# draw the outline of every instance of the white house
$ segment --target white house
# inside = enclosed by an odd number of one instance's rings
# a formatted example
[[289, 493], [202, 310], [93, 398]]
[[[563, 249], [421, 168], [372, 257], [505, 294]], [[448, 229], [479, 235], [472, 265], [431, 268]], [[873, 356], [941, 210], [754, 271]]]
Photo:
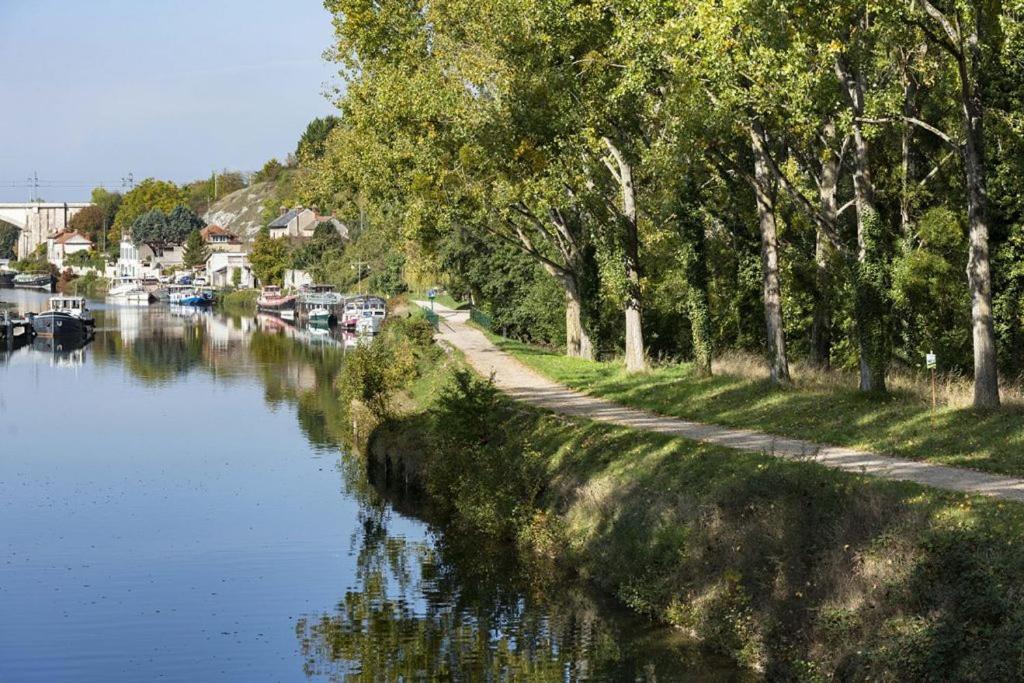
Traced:
[[116, 265], [116, 276], [122, 278], [131, 278], [154, 277], [159, 276], [162, 270], [181, 265], [183, 261], [184, 248], [180, 245], [173, 245], [161, 250], [159, 255], [155, 254], [152, 248], [147, 245], [136, 245], [131, 240], [121, 239], [119, 258]]
[[[216, 288], [231, 286], [236, 286], [244, 288], [250, 288], [255, 286], [255, 279], [248, 259], [248, 255], [242, 252], [212, 251], [205, 264], [209, 284]], [[236, 271], [240, 271], [239, 279], [236, 283]]]
[[305, 286], [313, 284], [313, 278], [309, 273], [303, 270], [291, 269], [286, 269], [283, 276], [284, 280], [284, 287], [287, 289], [298, 289]]
[[74, 253], [92, 250], [93, 242], [87, 237], [76, 231], [62, 231], [47, 239], [47, 260], [54, 264], [61, 270], [64, 266], [64, 259]]

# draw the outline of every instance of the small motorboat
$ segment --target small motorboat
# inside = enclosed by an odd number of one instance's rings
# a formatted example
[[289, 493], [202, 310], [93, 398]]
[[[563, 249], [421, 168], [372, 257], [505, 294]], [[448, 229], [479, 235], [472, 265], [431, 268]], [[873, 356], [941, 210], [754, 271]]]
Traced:
[[56, 278], [48, 273], [23, 273], [16, 275], [13, 279], [14, 287], [25, 288], [42, 289], [48, 291], [54, 291], [56, 282]]
[[269, 285], [262, 288], [260, 295], [257, 300], [257, 306], [258, 310], [276, 314], [287, 319], [294, 319], [296, 303], [298, 299], [298, 295], [292, 294], [285, 294], [279, 286]]
[[49, 299], [49, 310], [35, 315], [32, 319], [33, 328], [37, 336], [52, 337], [85, 338], [92, 334], [94, 327], [94, 319], [89, 311], [84, 297], [74, 296], [54, 296]]
[[329, 325], [333, 316], [332, 312], [328, 309], [323, 307], [316, 307], [307, 310], [308, 321], [312, 324], [316, 324]]

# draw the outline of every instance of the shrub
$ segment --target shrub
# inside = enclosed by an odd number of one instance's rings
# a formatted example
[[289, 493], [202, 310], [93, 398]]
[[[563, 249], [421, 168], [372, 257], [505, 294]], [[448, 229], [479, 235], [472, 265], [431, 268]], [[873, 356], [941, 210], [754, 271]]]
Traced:
[[377, 336], [371, 344], [358, 347], [348, 355], [339, 382], [342, 397], [348, 402], [357, 401], [365, 405], [379, 421], [391, 417], [393, 394], [416, 375], [416, 356], [413, 340], [394, 334]]
[[543, 487], [543, 467], [540, 455], [524, 441], [517, 438], [507, 439], [501, 427], [503, 406], [492, 381], [480, 379], [469, 370], [455, 369], [448, 385], [442, 391], [434, 414], [435, 428], [428, 456], [427, 491], [438, 508], [454, 524], [470, 531], [512, 540], [523, 529], [530, 527], [535, 511], [535, 502]]

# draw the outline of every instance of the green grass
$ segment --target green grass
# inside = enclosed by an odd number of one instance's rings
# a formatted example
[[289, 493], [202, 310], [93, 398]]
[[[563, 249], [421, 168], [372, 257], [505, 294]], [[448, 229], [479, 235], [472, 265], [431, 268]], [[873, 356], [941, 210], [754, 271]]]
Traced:
[[933, 419], [929, 404], [915, 395], [895, 393], [887, 396], [867, 396], [855, 390], [826, 387], [772, 388], [767, 382], [734, 376], [698, 377], [689, 364], [662, 366], [641, 374], [627, 374], [620, 362], [595, 362], [569, 358], [552, 351], [489, 335], [500, 347], [539, 372], [570, 387], [626, 405], [683, 418], [801, 438], [825, 444], [850, 446], [904, 457], [1003, 474], [1024, 475], [1024, 417], [1018, 409], [1008, 408], [987, 414], [967, 409], [939, 408]]
[[[516, 516], [516, 544], [541, 583], [562, 570], [597, 585], [636, 611], [698, 636], [706, 646], [764, 673], [770, 680], [1000, 680], [1013, 678], [1024, 661], [1018, 645], [1024, 640], [1024, 600], [1016, 587], [1024, 583], [1024, 506], [830, 470], [811, 463], [794, 462], [543, 412], [503, 398], [483, 422], [494, 426], [485, 442], [502, 453], [529, 453], [541, 463], [542, 493]], [[459, 493], [431, 486], [430, 445], [438, 434], [452, 435], [453, 425], [437, 420], [438, 390], [459, 357], [450, 356], [424, 369], [410, 388], [410, 411], [382, 426], [382, 449], [426, 481], [426, 488], [450, 502]], [[458, 490], [473, 493], [457, 510], [513, 493], [470, 466], [458, 479]]]

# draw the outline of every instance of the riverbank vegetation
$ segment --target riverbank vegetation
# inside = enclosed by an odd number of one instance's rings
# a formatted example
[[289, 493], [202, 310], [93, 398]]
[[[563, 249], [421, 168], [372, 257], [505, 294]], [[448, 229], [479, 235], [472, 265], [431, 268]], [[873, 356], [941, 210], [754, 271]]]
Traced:
[[243, 289], [226, 292], [218, 296], [217, 301], [217, 305], [223, 310], [228, 313], [243, 314], [250, 315], [255, 313], [256, 309], [256, 301], [259, 296], [259, 290], [253, 289]]
[[649, 618], [684, 629], [710, 648], [775, 679], [826, 680], [831, 678], [900, 680], [1013, 678], [1024, 663], [1015, 645], [1023, 638], [1024, 604], [1013, 587], [1024, 580], [1024, 551], [1019, 542], [1024, 516], [1020, 506], [832, 471], [811, 463], [794, 462], [549, 414], [515, 403], [463, 367], [455, 354], [444, 354], [407, 376], [407, 391], [369, 437], [369, 457], [387, 462], [395, 482], [415, 478], [435, 511], [455, 533], [509, 542], [540, 577], [564, 571], [593, 583]]

